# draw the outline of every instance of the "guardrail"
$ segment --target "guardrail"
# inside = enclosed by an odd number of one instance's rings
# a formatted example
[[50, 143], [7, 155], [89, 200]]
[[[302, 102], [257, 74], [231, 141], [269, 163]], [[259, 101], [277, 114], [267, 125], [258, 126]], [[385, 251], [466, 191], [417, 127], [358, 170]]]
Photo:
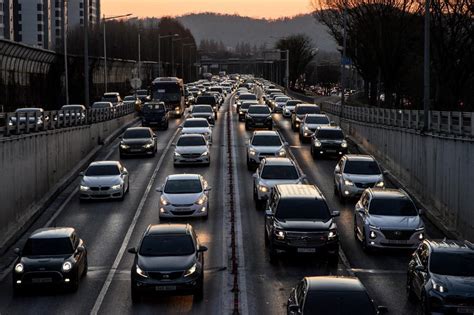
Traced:
[[111, 108], [89, 109], [85, 111], [75, 110], [66, 110], [48, 111], [31, 113], [25, 112], [26, 113], [16, 112], [0, 113], [0, 134], [5, 136], [25, 134], [35, 132], [51, 130], [91, 124], [110, 120], [130, 114], [136, 111], [134, 104], [124, 104]]
[[[404, 128], [418, 130], [423, 130], [424, 115], [424, 111], [414, 110], [407, 110], [366, 107], [344, 106], [342, 117], [346, 119], [364, 122]], [[432, 111], [430, 111], [429, 122], [429, 131], [444, 134], [466, 137], [474, 137], [474, 112], [468, 112]], [[341, 105], [328, 102], [322, 102], [322, 110], [326, 112], [337, 116], [341, 115]]]

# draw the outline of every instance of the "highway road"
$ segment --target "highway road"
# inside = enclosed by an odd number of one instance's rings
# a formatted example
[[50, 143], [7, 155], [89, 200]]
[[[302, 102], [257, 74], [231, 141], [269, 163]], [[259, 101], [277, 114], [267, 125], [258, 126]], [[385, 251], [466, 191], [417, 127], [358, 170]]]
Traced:
[[[341, 258], [338, 267], [331, 267], [325, 259], [308, 256], [283, 256], [276, 264], [271, 265], [264, 245], [263, 230], [264, 212], [256, 209], [252, 197], [252, 172], [248, 171], [245, 163], [246, 141], [251, 135], [238, 120], [232, 105], [234, 100], [232, 95], [225, 100], [214, 128], [210, 167], [174, 167], [172, 144], [178, 133], [177, 128], [183, 119], [172, 120], [168, 131], [157, 131], [159, 147], [155, 158], [130, 158], [123, 160], [131, 175], [131, 189], [124, 201], [79, 202], [77, 190], [77, 180], [56, 199], [25, 235], [42, 226], [73, 226], [86, 243], [89, 256], [89, 272], [80, 284], [79, 290], [75, 293], [44, 291], [14, 297], [11, 288], [11, 276], [7, 273], [0, 282], [0, 314], [230, 314], [232, 310], [231, 273], [229, 239], [230, 235], [228, 181], [228, 150], [230, 145], [233, 152], [235, 207], [237, 218], [237, 234], [239, 267], [240, 309], [243, 314], [286, 314], [286, 302], [291, 289], [303, 276], [318, 275], [355, 275], [359, 277], [379, 305], [387, 305], [390, 314], [415, 314], [417, 310], [415, 305], [407, 301], [405, 290], [406, 272], [409, 256], [408, 252], [378, 252], [367, 255], [353, 237], [353, 212], [354, 202], [340, 203], [333, 191], [333, 171], [337, 161], [333, 159], [313, 161], [307, 144], [301, 144], [296, 133], [291, 130], [289, 122], [278, 115], [274, 116], [275, 126], [290, 145], [290, 150], [302, 171], [307, 175], [308, 182], [319, 186], [332, 209], [341, 211], [341, 216], [337, 220], [340, 234]], [[130, 271], [134, 257], [125, 250], [136, 245], [148, 224], [159, 223], [158, 212], [159, 193], [154, 190], [172, 173], [198, 173], [203, 175], [213, 188], [211, 192], [209, 220], [179, 220], [193, 224], [202, 243], [210, 249], [206, 254], [205, 289], [203, 302], [194, 302], [192, 296], [174, 297], [148, 297], [138, 304], [132, 304], [130, 293]], [[95, 160], [119, 160], [118, 139], [103, 150]], [[427, 221], [427, 236], [439, 238], [444, 235]], [[5, 264], [13, 255], [9, 253], [0, 260]], [[21, 247], [24, 237], [18, 241], [17, 246]], [[230, 123], [230, 143], [227, 132]], [[231, 115], [231, 119], [227, 122], [226, 115]], [[353, 145], [351, 151], [358, 151]]]

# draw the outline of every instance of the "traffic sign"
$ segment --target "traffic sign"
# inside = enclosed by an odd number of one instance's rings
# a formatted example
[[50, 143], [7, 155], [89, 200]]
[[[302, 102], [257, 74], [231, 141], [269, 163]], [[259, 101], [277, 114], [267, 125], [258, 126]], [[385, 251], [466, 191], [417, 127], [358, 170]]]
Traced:
[[142, 84], [142, 80], [138, 78], [132, 78], [130, 81], [131, 86], [133, 89], [137, 89], [141, 88]]

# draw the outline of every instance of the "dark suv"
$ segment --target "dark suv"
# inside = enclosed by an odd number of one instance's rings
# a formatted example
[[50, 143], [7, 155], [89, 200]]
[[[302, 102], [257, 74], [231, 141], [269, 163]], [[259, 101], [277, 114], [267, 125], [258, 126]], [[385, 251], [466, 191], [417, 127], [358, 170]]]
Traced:
[[271, 263], [277, 258], [277, 250], [292, 251], [298, 253], [328, 254], [330, 263], [337, 264], [339, 244], [337, 228], [334, 218], [340, 215], [338, 211], [331, 212], [328, 207], [325, 198], [317, 187], [312, 185], [304, 185], [284, 184], [275, 186], [267, 205], [265, 220], [265, 243], [269, 249]]
[[273, 126], [272, 113], [268, 106], [264, 105], [251, 105], [249, 108], [245, 117], [245, 130], [249, 130], [252, 128], [267, 128], [268, 130], [272, 130]]
[[204, 252], [207, 251], [207, 247], [200, 245], [199, 241], [191, 225], [187, 224], [160, 224], [148, 226], [140, 242], [138, 248], [131, 248], [127, 251], [136, 255], [131, 270], [131, 293], [133, 302], [138, 302], [142, 294], [148, 293], [165, 294], [193, 294], [197, 300], [202, 300], [204, 287]]
[[316, 130], [311, 138], [311, 155], [315, 158], [325, 156], [342, 156], [348, 153], [348, 145], [345, 139], [345, 135], [340, 127], [327, 126], [323, 126]]
[[430, 240], [425, 240], [413, 254], [408, 266], [407, 283], [407, 291], [410, 299], [414, 300], [419, 298], [423, 310], [422, 314], [430, 314], [434, 313], [449, 314], [474, 314], [474, 244], [470, 242], [466, 241], [444, 240], [440, 241]]
[[219, 109], [219, 105], [217, 100], [215, 96], [210, 94], [208, 94], [197, 97], [195, 104], [200, 105], [211, 105], [211, 106], [216, 114]]
[[19, 256], [15, 263], [12, 276], [14, 293], [18, 293], [25, 288], [36, 288], [42, 286], [68, 288], [75, 292], [78, 288], [80, 278], [86, 274], [88, 270], [87, 253], [84, 242], [79, 238], [74, 228], [66, 227], [60, 228], [45, 228], [39, 229], [32, 233], [26, 242], [23, 251], [16, 247], [15, 251]]
[[142, 127], [150, 127], [155, 126], [160, 127], [165, 130], [168, 129], [169, 123], [169, 113], [164, 103], [162, 102], [148, 102], [143, 105], [142, 110]]

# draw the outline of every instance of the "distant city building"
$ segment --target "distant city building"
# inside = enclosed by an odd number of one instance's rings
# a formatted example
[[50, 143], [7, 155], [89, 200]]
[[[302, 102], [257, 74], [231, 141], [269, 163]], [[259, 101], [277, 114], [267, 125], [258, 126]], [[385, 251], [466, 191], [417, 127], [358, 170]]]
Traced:
[[[79, 25], [83, 26], [84, 22], [84, 0], [68, 0], [67, 8], [68, 12], [68, 18], [69, 28], [73, 28]], [[100, 24], [100, 0], [89, 0], [89, 25]]]
[[14, 31], [13, 22], [13, 0], [0, 0], [0, 39], [9, 39], [13, 40], [14, 36], [13, 29]]
[[52, 19], [52, 29], [51, 34], [53, 47], [50, 48], [58, 50], [63, 47], [63, 42], [65, 30], [67, 30], [68, 26], [68, 4], [67, 6], [69, 0], [64, 0], [60, 1], [56, 0], [51, 5], [51, 12], [50, 12]]
[[51, 7], [51, 0], [13, 0], [14, 20], [14, 37], [15, 41], [19, 41], [29, 45], [35, 46], [47, 49], [51, 49], [51, 17], [50, 13]]

